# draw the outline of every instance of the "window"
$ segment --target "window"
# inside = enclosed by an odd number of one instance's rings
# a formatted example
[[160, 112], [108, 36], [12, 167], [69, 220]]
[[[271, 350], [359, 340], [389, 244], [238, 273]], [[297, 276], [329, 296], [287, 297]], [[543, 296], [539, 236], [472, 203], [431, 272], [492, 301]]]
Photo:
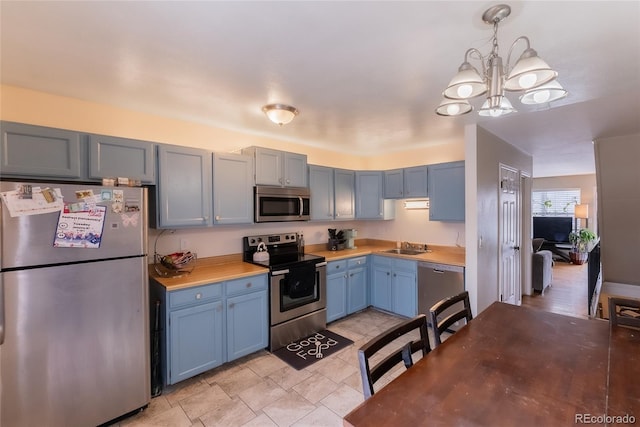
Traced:
[[[575, 205], [581, 203], [580, 194], [580, 189], [567, 189], [559, 190], [555, 189], [553, 190], [536, 190], [532, 191], [532, 212], [533, 216], [564, 216], [573, 217]], [[576, 224], [578, 228], [582, 224]]]

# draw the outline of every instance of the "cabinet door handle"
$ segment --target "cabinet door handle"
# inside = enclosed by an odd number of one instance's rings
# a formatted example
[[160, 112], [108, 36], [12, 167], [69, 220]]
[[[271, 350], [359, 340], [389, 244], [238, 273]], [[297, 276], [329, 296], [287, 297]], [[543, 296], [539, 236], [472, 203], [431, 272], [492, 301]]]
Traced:
[[197, 300], [200, 300], [202, 298], [202, 294], [201, 293], [197, 293], [195, 296], [196, 301]]
[[229, 303], [228, 307], [229, 309], [233, 309], [235, 305], [235, 303]]
[[251, 288], [252, 286], [252, 282], [249, 282], [245, 284], [246, 288]]
[[220, 216], [218, 215], [216, 215], [215, 218], [216, 221], [219, 221], [220, 220]]

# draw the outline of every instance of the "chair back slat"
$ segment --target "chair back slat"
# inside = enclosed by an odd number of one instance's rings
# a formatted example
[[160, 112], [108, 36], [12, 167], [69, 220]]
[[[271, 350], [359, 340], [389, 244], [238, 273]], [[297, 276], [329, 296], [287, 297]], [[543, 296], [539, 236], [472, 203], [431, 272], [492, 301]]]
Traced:
[[[402, 322], [379, 335], [368, 342], [358, 350], [358, 355], [364, 395], [366, 400], [374, 394], [374, 385], [381, 377], [403, 361], [407, 369], [412, 366], [413, 362], [411, 355], [418, 351], [422, 351], [423, 356], [429, 353], [431, 350], [428, 337], [426, 316], [423, 313], [413, 318]], [[419, 331], [420, 338], [414, 340], [408, 337], [406, 341], [373, 366], [370, 365], [370, 359], [381, 350], [401, 337], [415, 331]]]
[[629, 326], [637, 328], [640, 328], [640, 300], [629, 299], [617, 297], [609, 297], [609, 315], [610, 323], [612, 327], [620, 325], [623, 326]]
[[[429, 310], [431, 323], [434, 334], [434, 348], [442, 343], [442, 333], [450, 331], [450, 327], [457, 322], [464, 319], [467, 323], [473, 319], [468, 292], [465, 291], [459, 294], [445, 298], [433, 305]], [[443, 319], [439, 319], [444, 312], [456, 307], [458, 305], [462, 306], [459, 309], [448, 315]]]

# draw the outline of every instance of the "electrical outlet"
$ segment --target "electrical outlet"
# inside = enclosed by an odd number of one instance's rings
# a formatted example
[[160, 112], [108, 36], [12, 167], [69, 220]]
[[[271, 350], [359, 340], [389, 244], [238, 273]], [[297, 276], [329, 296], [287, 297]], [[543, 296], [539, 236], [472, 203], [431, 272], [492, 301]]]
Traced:
[[189, 249], [189, 241], [186, 239], [182, 238], [181, 240], [180, 238], [180, 250], [184, 251]]

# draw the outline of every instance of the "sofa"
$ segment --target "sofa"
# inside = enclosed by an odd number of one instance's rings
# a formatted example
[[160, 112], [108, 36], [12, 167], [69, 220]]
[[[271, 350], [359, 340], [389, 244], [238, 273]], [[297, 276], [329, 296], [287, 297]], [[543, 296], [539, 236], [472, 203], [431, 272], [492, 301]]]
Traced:
[[552, 281], [553, 255], [551, 251], [547, 250], [540, 250], [545, 240], [540, 238], [536, 238], [532, 240], [533, 249], [532, 260], [532, 284], [533, 290], [544, 294], [544, 291], [550, 286]]

